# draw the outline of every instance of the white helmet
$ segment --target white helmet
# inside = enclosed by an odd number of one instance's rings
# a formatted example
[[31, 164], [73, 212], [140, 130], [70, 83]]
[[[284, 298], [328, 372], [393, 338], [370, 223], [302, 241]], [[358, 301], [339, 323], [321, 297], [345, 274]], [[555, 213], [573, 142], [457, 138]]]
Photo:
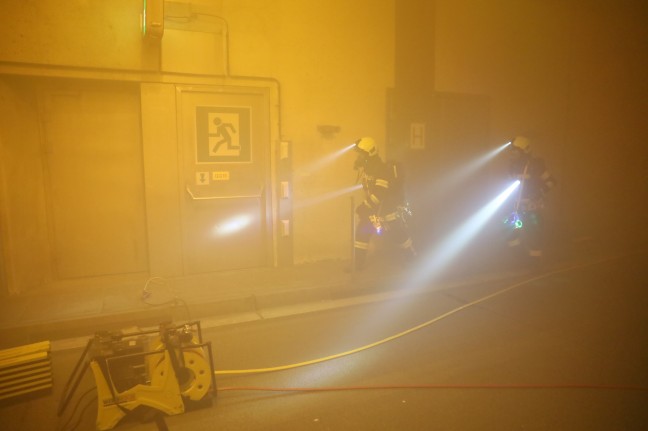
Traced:
[[523, 153], [527, 154], [531, 152], [531, 145], [529, 139], [525, 137], [521, 136], [516, 136], [512, 143], [513, 147], [518, 149], [522, 151]]

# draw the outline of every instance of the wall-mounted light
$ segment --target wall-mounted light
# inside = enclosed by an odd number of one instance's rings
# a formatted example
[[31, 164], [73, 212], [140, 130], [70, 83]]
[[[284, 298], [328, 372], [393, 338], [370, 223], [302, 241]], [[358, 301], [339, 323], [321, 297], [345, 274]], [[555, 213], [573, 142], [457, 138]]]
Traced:
[[164, 31], [164, 0], [143, 0], [142, 20], [141, 24], [142, 30], [143, 37], [162, 38]]

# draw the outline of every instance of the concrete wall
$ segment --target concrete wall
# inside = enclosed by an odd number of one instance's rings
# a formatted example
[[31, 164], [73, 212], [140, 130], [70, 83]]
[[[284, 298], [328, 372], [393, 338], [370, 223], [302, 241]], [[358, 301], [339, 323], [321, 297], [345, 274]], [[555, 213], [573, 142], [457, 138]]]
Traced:
[[67, 2], [46, 1], [28, 2], [17, 0], [3, 0], [0, 21], [0, 60], [25, 63], [116, 69], [155, 69], [158, 60], [155, 56], [149, 57], [143, 44], [140, 26], [140, 16], [142, 9], [142, 1], [116, 0], [108, 2], [91, 0], [74, 0]]
[[648, 238], [646, 224], [630, 222], [642, 212], [639, 208], [648, 197], [648, 153], [646, 149], [648, 94], [648, 7], [645, 2], [593, 0], [589, 1], [477, 0], [437, 0], [434, 40], [429, 52], [435, 58], [435, 88], [439, 91], [488, 95], [491, 99], [491, 144], [495, 146], [517, 134], [527, 135], [532, 140], [536, 154], [545, 158], [559, 184], [550, 199], [554, 218], [571, 238], [621, 238], [644, 243]]
[[[283, 138], [292, 142], [295, 204], [294, 218], [295, 232], [294, 242], [296, 263], [327, 258], [348, 257], [351, 244], [349, 197], [345, 196], [312, 204], [316, 198], [348, 186], [355, 181], [355, 173], [352, 169], [353, 156], [349, 155], [320, 169], [313, 169], [314, 164], [323, 157], [363, 136], [374, 136], [385, 153], [386, 92], [394, 83], [394, 0], [364, 0], [356, 2], [321, 1], [309, 2], [299, 0], [272, 2], [246, 0], [223, 2], [223, 12], [230, 22], [231, 44], [231, 74], [277, 77], [281, 84], [281, 117]], [[340, 132], [329, 138], [320, 134], [317, 129], [320, 124], [340, 127]]]
[[[44, 286], [59, 278], [52, 267], [57, 255], [52, 246], [45, 153], [41, 134], [39, 96], [33, 78], [54, 76], [77, 82], [92, 80], [123, 81], [139, 84], [142, 100], [143, 156], [144, 196], [150, 208], [152, 193], [169, 197], [178, 191], [165, 172], [177, 168], [172, 132], [156, 135], [152, 119], [174, 104], [173, 84], [186, 80], [239, 82], [242, 86], [258, 78], [278, 85], [279, 97], [274, 108], [282, 138], [292, 144], [294, 262], [348, 257], [350, 246], [350, 200], [348, 195], [326, 200], [317, 199], [351, 184], [355, 178], [350, 154], [317, 169], [317, 161], [361, 136], [372, 135], [381, 145], [381, 153], [399, 159], [407, 150], [410, 122], [428, 122], [433, 151], [449, 159], [498, 145], [516, 134], [526, 134], [533, 140], [536, 153], [545, 158], [560, 184], [550, 197], [552, 216], [569, 237], [621, 237], [645, 242], [648, 234], [641, 221], [641, 205], [648, 197], [648, 156], [644, 145], [648, 127], [644, 117], [648, 107], [647, 5], [636, 1], [434, 0], [362, 0], [357, 2], [282, 0], [205, 0], [166, 2], [165, 36], [161, 39], [141, 37], [141, 2], [129, 0], [1, 1], [0, 25], [0, 239], [2, 243], [1, 281], [8, 290], [18, 292]], [[165, 267], [172, 275], [180, 271], [176, 256], [162, 253], [148, 259], [148, 267]], [[154, 235], [145, 241], [150, 249], [168, 245], [170, 239]], [[470, 143], [455, 155], [443, 136]], [[164, 220], [146, 226], [147, 232], [165, 230]], [[322, 124], [340, 131], [328, 136], [317, 131]], [[157, 139], [165, 140], [166, 155], [155, 152]], [[62, 132], [61, 139], [78, 137], [74, 129]], [[387, 101], [387, 89], [394, 87], [391, 101]]]
[[[285, 0], [203, 0], [192, 2], [166, 2], [167, 17], [165, 35], [160, 39], [142, 37], [140, 24], [141, 2], [127, 0], [103, 1], [89, 0], [24, 2], [17, 0], [3, 0], [0, 18], [0, 109], [3, 115], [0, 136], [2, 186], [0, 222], [5, 283], [13, 293], [42, 287], [60, 278], [51, 268], [57, 254], [52, 250], [51, 215], [47, 211], [47, 186], [43, 163], [44, 149], [39, 129], [38, 89], [32, 88], [35, 79], [55, 77], [79, 82], [92, 80], [166, 83], [185, 82], [194, 76], [208, 84], [212, 78], [245, 84], [252, 77], [278, 83], [280, 95], [274, 109], [281, 124], [281, 139], [292, 142], [294, 203], [293, 228], [294, 262], [349, 257], [351, 225], [348, 196], [319, 202], [317, 198], [351, 184], [355, 179], [351, 155], [331, 163], [323, 169], [313, 169], [315, 161], [364, 135], [375, 136], [385, 150], [386, 91], [394, 85], [394, 0], [365, 0], [351, 3], [334, 0], [308, 2]], [[147, 96], [141, 114], [146, 134], [142, 151], [142, 172], [172, 163], [149, 158], [165, 156], [150, 150], [148, 119], [159, 114], [153, 100], [161, 95], [166, 104], [174, 101], [167, 88], [143, 85], [139, 94]], [[136, 185], [144, 194], [170, 186], [167, 181], [163, 184]], [[330, 124], [340, 129], [332, 136], [321, 135], [317, 127]], [[165, 242], [163, 238], [148, 238], [145, 242], [150, 248]], [[63, 132], [75, 139], [74, 128]], [[24, 80], [14, 75], [30, 75]], [[16, 190], [14, 184], [21, 183], [21, 190]]]

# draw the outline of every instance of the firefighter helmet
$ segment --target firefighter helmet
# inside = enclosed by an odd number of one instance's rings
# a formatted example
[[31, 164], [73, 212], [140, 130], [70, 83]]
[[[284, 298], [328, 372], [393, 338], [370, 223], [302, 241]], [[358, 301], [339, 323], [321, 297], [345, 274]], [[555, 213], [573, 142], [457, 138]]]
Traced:
[[531, 147], [529, 139], [525, 137], [521, 136], [517, 136], [513, 141], [512, 145], [513, 147], [518, 149], [527, 154], [531, 152]]
[[355, 149], [369, 156], [373, 156], [377, 154], [377, 148], [374, 139], [370, 137], [363, 137], [355, 142]]

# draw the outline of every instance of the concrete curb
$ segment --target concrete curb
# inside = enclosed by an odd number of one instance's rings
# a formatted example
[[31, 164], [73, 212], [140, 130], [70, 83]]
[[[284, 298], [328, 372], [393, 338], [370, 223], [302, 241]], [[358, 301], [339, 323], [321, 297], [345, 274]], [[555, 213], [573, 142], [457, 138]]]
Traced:
[[341, 307], [388, 300], [393, 298], [420, 294], [483, 282], [511, 279], [515, 274], [499, 274], [498, 277], [482, 276], [478, 278], [461, 280], [452, 283], [436, 284], [430, 288], [410, 290], [401, 289], [402, 276], [388, 274], [378, 278], [363, 276], [346, 280], [335, 280], [328, 285], [270, 290], [266, 292], [248, 293], [237, 296], [228, 295], [220, 298], [194, 298], [188, 303], [180, 298], [176, 298], [159, 305], [143, 306], [127, 311], [107, 311], [55, 320], [18, 322], [15, 325], [0, 327], [0, 343], [8, 347], [45, 340], [53, 341], [81, 337], [91, 338], [95, 333], [102, 330], [117, 331], [132, 327], [154, 327], [165, 321], [178, 321], [201, 320], [205, 328], [306, 313]]

